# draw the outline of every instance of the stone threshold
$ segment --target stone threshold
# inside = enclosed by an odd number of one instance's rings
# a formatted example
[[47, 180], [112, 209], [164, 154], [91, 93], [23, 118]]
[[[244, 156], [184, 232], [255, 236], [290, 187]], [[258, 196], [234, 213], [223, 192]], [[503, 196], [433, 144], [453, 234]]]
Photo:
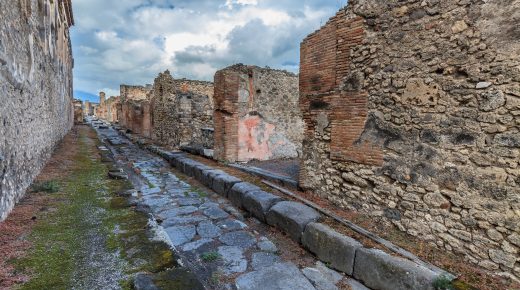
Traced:
[[259, 220], [288, 234], [291, 239], [303, 245], [306, 249], [331, 268], [344, 273], [363, 283], [369, 288], [382, 290], [407, 289], [414, 290], [423, 289], [434, 290], [433, 284], [447, 273], [435, 271], [404, 258], [392, 255], [378, 249], [366, 248], [358, 241], [336, 231], [326, 225], [319, 222], [322, 217], [318, 211], [300, 202], [288, 201], [276, 195], [264, 191], [255, 185], [243, 181], [238, 178], [189, 158], [184, 152], [173, 152], [149, 143], [145, 139], [120, 131], [118, 132], [142, 148], [158, 155], [166, 160], [174, 167], [188, 176], [194, 178], [223, 197], [227, 198], [236, 206], [247, 211]]

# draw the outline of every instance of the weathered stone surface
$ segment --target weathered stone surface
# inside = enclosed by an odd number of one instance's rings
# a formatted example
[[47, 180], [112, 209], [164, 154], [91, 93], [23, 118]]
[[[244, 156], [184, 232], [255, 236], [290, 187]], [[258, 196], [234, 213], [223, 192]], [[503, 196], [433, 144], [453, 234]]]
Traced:
[[352, 275], [357, 249], [361, 248], [362, 246], [359, 242], [349, 237], [343, 235], [335, 231], [326, 225], [318, 223], [312, 223], [308, 224], [302, 237], [302, 244], [313, 253], [322, 261], [330, 264], [331, 267], [347, 274]]
[[231, 232], [224, 234], [219, 237], [219, 240], [226, 245], [231, 246], [235, 246], [243, 248], [247, 248], [251, 247], [256, 243], [256, 239], [251, 233], [244, 231], [234, 231], [236, 232]]
[[216, 192], [222, 196], [227, 197], [229, 191], [233, 186], [241, 181], [240, 179], [230, 175], [226, 174], [222, 174], [214, 177], [212, 183], [212, 189]]
[[302, 272], [309, 280], [314, 285], [317, 290], [337, 290], [338, 288], [335, 284], [328, 280], [326, 276], [317, 269], [313, 268], [303, 268]]
[[164, 227], [169, 227], [175, 225], [181, 225], [199, 223], [199, 222], [207, 220], [208, 219], [204, 216], [182, 216], [178, 217], [173, 217], [163, 221], [161, 225]]
[[236, 273], [241, 273], [246, 271], [248, 263], [243, 254], [243, 249], [239, 247], [233, 246], [222, 246], [218, 248], [218, 252], [222, 258], [223, 262], [223, 266], [221, 268], [223, 272], [228, 275]]
[[276, 255], [271, 253], [261, 252], [256, 252], [258, 253], [253, 253], [252, 258], [252, 266], [254, 270], [258, 270], [262, 268], [269, 267], [276, 263], [281, 262], [281, 261], [280, 257]]
[[244, 223], [238, 220], [228, 220], [230, 219], [222, 221], [221, 221], [217, 223], [217, 226], [224, 230], [230, 231], [234, 231], [243, 229], [247, 228], [247, 225]]
[[356, 256], [353, 275], [357, 280], [361, 281], [370, 288], [374, 289], [389, 290], [397, 289], [422, 290], [433, 290], [433, 281], [439, 276], [430, 270], [420, 266], [410, 261], [387, 254], [381, 250], [361, 248], [356, 251]]
[[230, 190], [228, 194], [228, 199], [236, 206], [240, 208], [243, 208], [243, 203], [244, 197], [247, 193], [258, 192], [262, 191], [259, 187], [247, 182], [241, 182], [234, 185], [233, 186]]
[[172, 243], [174, 246], [178, 246], [186, 243], [190, 241], [194, 238], [196, 233], [196, 229], [194, 225], [188, 225], [186, 226], [175, 226], [166, 228], [165, 230]]
[[205, 238], [213, 238], [217, 237], [221, 234], [221, 230], [220, 228], [209, 221], [202, 221], [197, 227], [197, 233], [200, 237]]
[[64, 137], [74, 124], [74, 111], [72, 91], [72, 76], [73, 60], [70, 39], [69, 27], [72, 25], [69, 17], [72, 13], [70, 6], [64, 7], [61, 2], [48, 0], [38, 2], [43, 9], [36, 9], [35, 2], [3, 1], [0, 12], [0, 153], [3, 157], [0, 161], [0, 222], [4, 220], [15, 204], [25, 194], [26, 190], [51, 156], [56, 145]]
[[307, 224], [317, 221], [320, 217], [319, 213], [313, 209], [298, 202], [287, 201], [283, 201], [274, 205], [269, 211], [266, 216], [267, 223], [277, 227], [288, 233], [291, 238], [296, 241], [299, 242]]
[[175, 217], [178, 216], [187, 215], [195, 212], [198, 211], [198, 208], [193, 206], [183, 206], [185, 207], [180, 207], [166, 210], [161, 212], [157, 215], [159, 219], [165, 220], [169, 218]]
[[229, 214], [225, 212], [225, 211], [218, 207], [211, 207], [203, 211], [204, 215], [208, 216], [210, 219], [214, 219], [214, 220], [227, 218], [229, 215]]
[[211, 243], [215, 240], [207, 238], [203, 238], [196, 241], [184, 244], [182, 247], [182, 250], [186, 252], [190, 251], [194, 251], [206, 245]]
[[271, 241], [265, 237], [261, 237], [258, 242], [257, 245], [260, 250], [265, 252], [274, 253], [278, 252], [278, 249], [276, 245]]
[[294, 264], [290, 263], [277, 263], [270, 267], [260, 269], [260, 270], [241, 275], [236, 281], [236, 287], [241, 290], [263, 290], [267, 289], [288, 290], [292, 290], [296, 289], [301, 290], [315, 290], [311, 283], [305, 278]]
[[161, 289], [157, 287], [154, 283], [152, 275], [147, 273], [137, 273], [134, 279], [134, 288], [137, 290], [158, 290]]
[[262, 191], [256, 191], [252, 192], [249, 192], [243, 196], [242, 206], [254, 216], [258, 218], [261, 221], [265, 222], [265, 215], [274, 204], [283, 200], [283, 199], [270, 193]]
[[225, 172], [221, 170], [215, 169], [211, 169], [207, 170], [202, 170], [202, 179], [200, 180], [199, 181], [210, 188], [212, 188], [213, 180], [214, 177], [221, 174], [225, 174]]

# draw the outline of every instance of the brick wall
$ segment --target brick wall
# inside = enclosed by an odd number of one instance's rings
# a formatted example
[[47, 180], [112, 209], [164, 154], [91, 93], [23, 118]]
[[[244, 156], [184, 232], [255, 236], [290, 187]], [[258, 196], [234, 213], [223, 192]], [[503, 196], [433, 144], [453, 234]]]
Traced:
[[380, 223], [392, 224], [411, 235], [428, 241], [431, 245], [461, 254], [469, 261], [495, 272], [520, 278], [520, 170], [520, 47], [517, 23], [520, 19], [520, 2], [495, 0], [462, 5], [457, 1], [361, 1], [353, 1], [329, 20], [325, 26], [305, 39], [301, 46], [300, 105], [306, 125], [300, 176], [300, 186], [327, 198], [345, 209], [364, 211]]

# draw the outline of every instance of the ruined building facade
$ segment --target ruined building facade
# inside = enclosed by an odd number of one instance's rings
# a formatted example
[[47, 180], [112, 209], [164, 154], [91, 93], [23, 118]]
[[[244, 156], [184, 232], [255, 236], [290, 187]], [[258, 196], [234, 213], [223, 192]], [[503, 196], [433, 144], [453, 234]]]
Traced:
[[393, 1], [353, 0], [323, 27], [306, 38], [301, 44], [300, 105], [305, 121], [305, 137], [300, 182], [302, 187], [315, 192], [348, 209], [359, 210], [390, 221], [400, 229], [449, 251], [463, 254], [470, 261], [490, 270], [520, 277], [520, 41], [520, 2], [512, 0], [470, 1]]
[[235, 162], [243, 162], [253, 160], [265, 160], [298, 157], [301, 150], [303, 131], [303, 123], [301, 114], [298, 108], [298, 77], [292, 73], [253, 66], [247, 66], [239, 64], [218, 71], [215, 76], [215, 109], [214, 113], [215, 129], [215, 159]]
[[209, 82], [180, 79], [174, 79], [168, 70], [158, 76], [155, 80], [154, 85], [152, 104], [153, 115], [152, 120], [153, 134], [152, 139], [159, 144], [173, 148], [185, 145], [189, 145], [201, 147], [207, 147], [212, 145], [208, 139], [212, 139], [212, 136], [208, 138], [207, 134], [212, 131], [213, 125], [213, 84]]
[[151, 100], [153, 93], [151, 86], [136, 86], [120, 85], [120, 112], [118, 120], [119, 124], [123, 127], [130, 130], [134, 133], [139, 134], [150, 139], [152, 135], [152, 123]]
[[74, 112], [72, 94], [72, 76], [73, 60], [69, 32], [69, 28], [74, 24], [70, 0], [60, 1], [43, 0], [39, 1], [19, 0], [11, 1], [0, 1], [0, 208], [0, 221], [4, 219], [17, 201], [21, 198], [27, 188], [42, 168], [57, 144], [70, 129], [74, 121]]

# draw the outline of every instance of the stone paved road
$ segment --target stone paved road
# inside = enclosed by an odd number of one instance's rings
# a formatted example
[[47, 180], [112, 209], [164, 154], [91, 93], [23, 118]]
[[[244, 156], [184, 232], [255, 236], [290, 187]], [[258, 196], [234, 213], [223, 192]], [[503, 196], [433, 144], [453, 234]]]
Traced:
[[193, 270], [208, 289], [300, 289], [338, 289], [337, 285], [344, 277], [319, 263], [312, 267], [300, 269], [292, 262], [283, 260], [278, 254], [278, 247], [266, 237], [261, 235], [243, 222], [243, 218], [230, 202], [215, 194], [207, 194], [195, 188], [175, 175], [165, 160], [136, 146], [111, 129], [97, 129], [101, 138], [108, 140], [107, 145], [113, 152], [118, 163], [129, 175], [130, 179], [139, 190], [137, 194], [137, 206], [147, 209], [159, 225], [158, 229], [183, 260], [181, 262]]

